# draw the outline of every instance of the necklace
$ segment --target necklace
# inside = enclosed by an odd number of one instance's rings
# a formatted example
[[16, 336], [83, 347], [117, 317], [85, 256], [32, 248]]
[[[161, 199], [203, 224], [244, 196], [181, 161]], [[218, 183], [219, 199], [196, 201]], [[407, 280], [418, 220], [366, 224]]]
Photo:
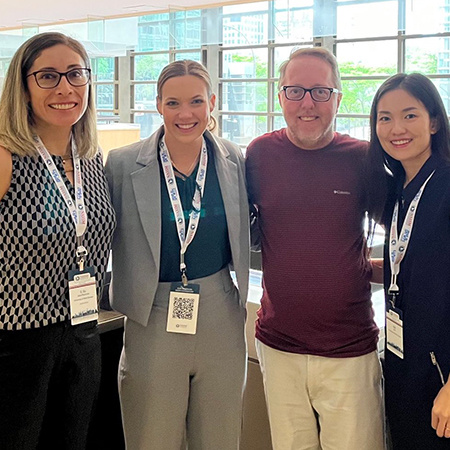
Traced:
[[193, 161], [191, 165], [186, 172], [186, 173], [181, 172], [172, 162], [172, 165], [173, 167], [176, 172], [176, 176], [178, 173], [183, 180], [183, 181], [190, 176], [193, 170], [197, 164], [198, 163], [200, 154], [198, 154]]
[[72, 155], [71, 153], [62, 156], [62, 161], [65, 173], [69, 173], [74, 172], [74, 171]]

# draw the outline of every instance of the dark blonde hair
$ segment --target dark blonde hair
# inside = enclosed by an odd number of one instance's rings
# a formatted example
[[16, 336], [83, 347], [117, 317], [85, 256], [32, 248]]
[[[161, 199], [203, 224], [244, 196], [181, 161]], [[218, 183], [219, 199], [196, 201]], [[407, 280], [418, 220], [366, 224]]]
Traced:
[[335, 85], [334, 87], [341, 91], [342, 87], [338, 65], [336, 58], [330, 51], [325, 48], [321, 47], [313, 47], [307, 48], [294, 49], [291, 53], [288, 59], [281, 64], [279, 69], [280, 75], [279, 74], [278, 89], [280, 90], [284, 84], [284, 80], [287, 68], [290, 62], [295, 59], [304, 56], [312, 56], [323, 60], [329, 64], [331, 68], [332, 72], [333, 81]]
[[[89, 58], [85, 49], [78, 41], [61, 33], [49, 32], [36, 35], [29, 39], [19, 47], [12, 59], [5, 78], [0, 104], [0, 144], [12, 153], [23, 156], [36, 154], [33, 137], [35, 133], [33, 113], [29, 104], [29, 94], [26, 77], [33, 64], [43, 51], [56, 45], [65, 45], [82, 57], [86, 68], [90, 68]], [[72, 128], [73, 137], [80, 156], [85, 157], [91, 157], [95, 155], [98, 149], [95, 102], [92, 86], [88, 86], [88, 102], [86, 111], [80, 119]]]
[[[189, 75], [194, 76], [202, 80], [206, 84], [208, 96], [209, 99], [213, 95], [211, 79], [207, 69], [199, 62], [191, 60], [178, 60], [169, 64], [162, 69], [157, 82], [157, 96], [160, 101], [162, 98], [162, 89], [165, 83], [171, 78]], [[217, 125], [216, 119], [211, 114], [208, 126], [208, 130], [212, 132], [216, 131]]]

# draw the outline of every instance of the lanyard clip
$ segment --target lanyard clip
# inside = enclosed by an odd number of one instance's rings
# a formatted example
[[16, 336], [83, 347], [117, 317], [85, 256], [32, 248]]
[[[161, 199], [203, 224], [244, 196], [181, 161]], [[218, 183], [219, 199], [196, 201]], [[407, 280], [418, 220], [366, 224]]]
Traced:
[[79, 245], [76, 251], [77, 261], [77, 262], [79, 266], [79, 270], [82, 272], [84, 269], [85, 257], [86, 257], [88, 253], [85, 247], [81, 245]]
[[188, 285], [188, 280], [186, 274], [186, 270], [184, 269], [182, 269], [181, 276], [182, 283], [184, 287], [187, 287]]
[[184, 287], [187, 287], [188, 284], [188, 280], [186, 274], [186, 265], [184, 261], [184, 253], [182, 250], [180, 253], [180, 265], [181, 277], [182, 283]]
[[395, 304], [397, 299], [398, 291], [396, 292], [389, 291], [388, 293], [389, 295], [389, 303], [391, 304], [391, 308], [394, 309], [395, 309]]

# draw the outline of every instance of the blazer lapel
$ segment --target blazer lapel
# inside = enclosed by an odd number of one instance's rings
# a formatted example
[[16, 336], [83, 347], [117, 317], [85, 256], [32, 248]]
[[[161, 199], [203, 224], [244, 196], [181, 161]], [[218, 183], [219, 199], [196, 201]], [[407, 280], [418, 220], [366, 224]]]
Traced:
[[160, 171], [157, 156], [159, 137], [161, 133], [157, 132], [152, 135], [148, 140], [143, 141], [143, 145], [136, 161], [138, 165], [144, 166], [131, 174], [135, 198], [140, 220], [152, 253], [156, 267], [159, 272], [160, 262], [161, 214]]
[[213, 144], [215, 148], [215, 155], [216, 169], [226, 214], [226, 218], [230, 243], [234, 265], [238, 267], [240, 260], [240, 209], [239, 186], [238, 167], [234, 162], [228, 159], [229, 152], [224, 146], [209, 135], [210, 140]]

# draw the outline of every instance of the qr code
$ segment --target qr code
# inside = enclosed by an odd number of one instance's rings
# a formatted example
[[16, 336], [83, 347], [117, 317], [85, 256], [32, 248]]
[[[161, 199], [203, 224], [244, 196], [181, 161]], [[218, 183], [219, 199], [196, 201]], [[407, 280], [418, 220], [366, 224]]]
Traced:
[[174, 301], [173, 312], [173, 318], [176, 319], [192, 320], [193, 318], [194, 304], [194, 300], [190, 298], [175, 297]]

